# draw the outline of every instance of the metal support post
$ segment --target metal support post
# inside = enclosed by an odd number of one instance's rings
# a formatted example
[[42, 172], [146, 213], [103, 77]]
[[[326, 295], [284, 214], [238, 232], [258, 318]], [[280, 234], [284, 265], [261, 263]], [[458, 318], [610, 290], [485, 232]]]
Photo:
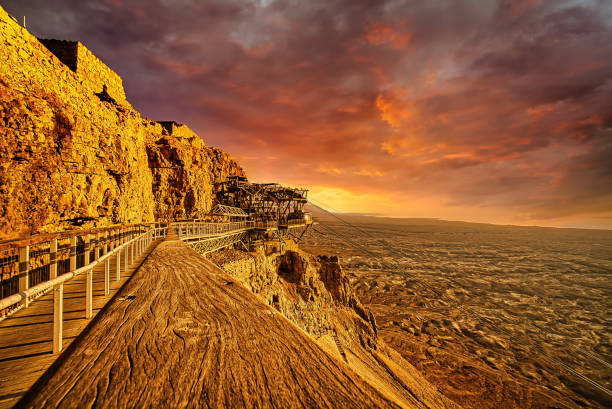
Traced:
[[50, 279], [53, 279], [57, 277], [58, 268], [57, 263], [57, 252], [58, 242], [57, 238], [55, 238], [50, 241], [50, 265], [49, 269], [50, 275]]
[[89, 320], [92, 316], [93, 302], [93, 269], [89, 269], [86, 273], [86, 295], [85, 318]]
[[62, 346], [63, 334], [63, 299], [64, 285], [65, 284], [61, 283], [53, 288], [54, 309], [53, 334], [53, 353], [55, 354], [61, 352], [63, 348]]
[[105, 264], [104, 286], [104, 292], [105, 296], [108, 296], [110, 292], [110, 257], [106, 259]]
[[[19, 261], [19, 291], [21, 292], [27, 290], [29, 287], [29, 246], [26, 246], [19, 248], [19, 255], [18, 253]], [[29, 305], [29, 299], [30, 298], [26, 297], [24, 303], [26, 309]]]

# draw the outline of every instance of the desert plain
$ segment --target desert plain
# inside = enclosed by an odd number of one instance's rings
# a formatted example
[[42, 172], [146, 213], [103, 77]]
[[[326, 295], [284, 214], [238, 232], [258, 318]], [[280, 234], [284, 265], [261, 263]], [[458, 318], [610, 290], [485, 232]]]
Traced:
[[340, 215], [340, 220], [331, 214], [315, 213], [320, 223], [309, 230], [302, 240], [302, 248], [314, 254], [337, 254], [361, 300], [374, 313], [381, 338], [411, 363], [445, 395], [466, 408], [612, 408], [612, 401], [606, 391], [612, 388], [611, 352], [612, 268], [612, 231], [492, 225], [427, 219], [402, 219], [357, 215]]

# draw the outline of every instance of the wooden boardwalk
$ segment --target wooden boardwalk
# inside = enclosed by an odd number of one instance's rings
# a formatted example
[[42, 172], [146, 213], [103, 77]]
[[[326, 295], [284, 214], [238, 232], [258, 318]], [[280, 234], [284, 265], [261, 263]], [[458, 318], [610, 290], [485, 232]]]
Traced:
[[[53, 316], [53, 291], [49, 292], [30, 304], [29, 308], [20, 310], [0, 323], [0, 409], [12, 407], [20, 398], [62, 354], [52, 354]], [[93, 318], [85, 319], [85, 273], [65, 283], [64, 288], [64, 296], [63, 347], [65, 352], [72, 342], [125, 283], [131, 278], [134, 272], [159, 242], [153, 242], [145, 252], [130, 266], [128, 272], [121, 271], [121, 281], [116, 281], [116, 255], [111, 257], [110, 296], [104, 296], [104, 263], [100, 263], [94, 270], [93, 281]]]
[[166, 240], [158, 245], [146, 259], [141, 267], [85, 332], [18, 404], [19, 407], [36, 408], [76, 407], [101, 408], [199, 407], [206, 408], [392, 408], [399, 407], [340, 361], [327, 354], [307, 335], [231, 277], [178, 240]]

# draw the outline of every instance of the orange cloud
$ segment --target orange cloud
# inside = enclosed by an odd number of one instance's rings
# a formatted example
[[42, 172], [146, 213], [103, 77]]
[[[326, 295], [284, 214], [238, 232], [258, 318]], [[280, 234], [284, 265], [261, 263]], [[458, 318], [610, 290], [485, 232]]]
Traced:
[[331, 166], [327, 164], [319, 164], [316, 170], [316, 172], [320, 173], [329, 174], [339, 174], [343, 172], [339, 169], [335, 167]]
[[441, 155], [440, 152], [444, 151], [448, 146], [442, 142], [431, 144], [424, 143], [414, 138], [392, 138], [384, 141], [381, 145], [381, 150], [390, 155], [394, 156], [399, 154], [404, 157], [420, 155]]
[[365, 176], [375, 176], [380, 177], [384, 176], [384, 173], [378, 170], [370, 168], [360, 168], [360, 170], [352, 172], [354, 175]]
[[386, 95], [382, 93], [376, 97], [376, 106], [380, 114], [380, 118], [394, 128], [400, 127], [403, 121], [411, 117], [412, 115], [411, 111], [401, 106], [396, 97], [388, 93]]
[[409, 139], [405, 138], [394, 138], [396, 139], [385, 140], [381, 145], [381, 150], [386, 153], [393, 156], [397, 154], [400, 149], [403, 150], [408, 149], [415, 146], [414, 142]]

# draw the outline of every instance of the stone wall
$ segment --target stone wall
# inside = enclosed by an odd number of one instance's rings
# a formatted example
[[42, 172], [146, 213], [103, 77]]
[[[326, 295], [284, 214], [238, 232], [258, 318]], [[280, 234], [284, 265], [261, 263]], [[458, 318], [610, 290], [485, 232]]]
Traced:
[[[230, 175], [244, 173], [237, 163], [226, 153], [206, 146], [198, 136], [181, 128], [179, 137], [168, 132], [160, 123], [143, 118], [126, 102], [120, 78], [83, 47], [78, 48], [77, 72], [73, 71], [37, 39], [18, 24], [0, 7], [0, 142], [0, 240], [40, 232], [54, 232], [77, 227], [101, 227], [121, 223], [146, 222], [199, 215], [208, 211], [212, 203], [212, 184]], [[82, 79], [85, 72], [102, 79]], [[107, 96], [102, 91], [102, 81], [107, 87]]]
[[124, 104], [127, 102], [121, 78], [98, 58], [93, 54], [81, 43], [77, 41], [72, 41], [52, 39], [39, 39], [40, 42], [65, 65], [79, 76], [82, 85], [90, 90], [93, 94], [103, 94], [104, 92], [117, 103]]
[[98, 58], [87, 49], [84, 45], [78, 42], [77, 67], [77, 73], [82, 81], [82, 85], [90, 90], [94, 93], [101, 93], [105, 90], [111, 98], [113, 98], [117, 103], [122, 104], [127, 102], [121, 78]]

